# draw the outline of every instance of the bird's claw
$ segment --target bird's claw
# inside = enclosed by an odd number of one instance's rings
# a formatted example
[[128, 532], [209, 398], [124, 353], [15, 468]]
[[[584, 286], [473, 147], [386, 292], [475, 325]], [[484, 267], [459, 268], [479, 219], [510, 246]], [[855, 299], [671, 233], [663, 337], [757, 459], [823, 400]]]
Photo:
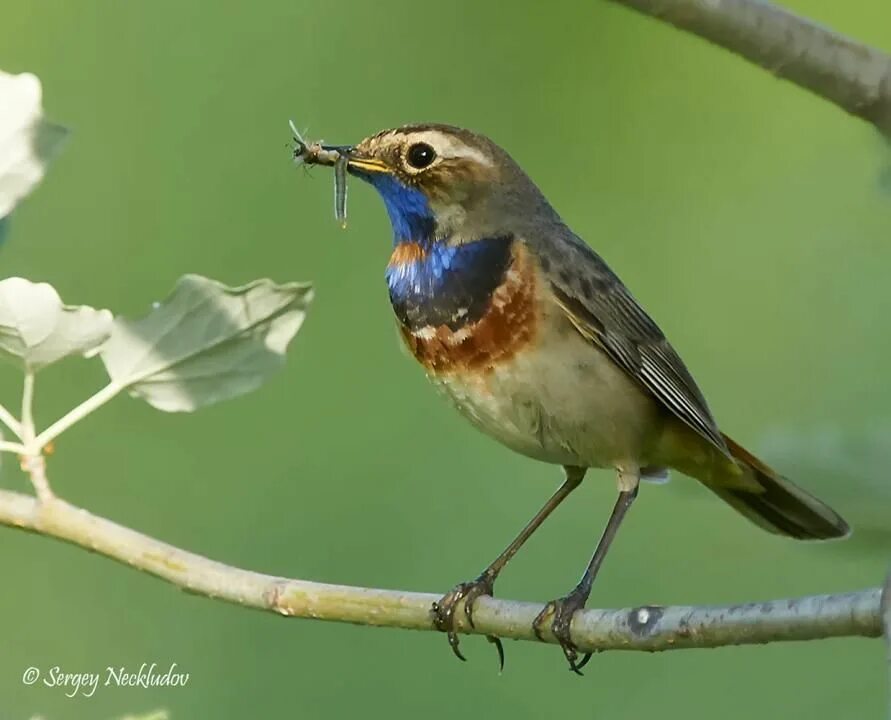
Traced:
[[585, 653], [579, 661], [579, 651], [571, 640], [571, 622], [576, 611], [583, 609], [587, 599], [581, 592], [575, 590], [562, 598], [550, 601], [538, 615], [533, 622], [533, 631], [540, 641], [545, 641], [543, 631], [547, 624], [548, 619], [553, 616], [550, 626], [550, 631], [557, 640], [569, 664], [570, 670], [578, 675], [582, 675], [581, 669], [587, 664], [591, 657], [592, 653]]
[[[473, 616], [474, 605], [478, 598], [484, 596], [492, 596], [494, 588], [494, 580], [485, 572], [475, 580], [459, 584], [432, 606], [434, 624], [437, 629], [447, 634], [449, 644], [454, 654], [462, 661], [467, 661], [459, 649], [459, 639], [455, 627], [455, 612], [458, 605], [463, 601], [465, 616], [470, 627], [475, 627]], [[504, 654], [501, 640], [495, 636], [487, 635], [487, 639], [496, 646], [499, 657], [500, 671], [504, 666]]]

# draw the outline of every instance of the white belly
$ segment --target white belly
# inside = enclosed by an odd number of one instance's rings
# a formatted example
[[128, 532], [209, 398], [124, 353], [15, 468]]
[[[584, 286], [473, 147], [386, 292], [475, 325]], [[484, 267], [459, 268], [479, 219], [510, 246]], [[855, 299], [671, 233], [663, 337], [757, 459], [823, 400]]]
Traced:
[[583, 338], [562, 315], [552, 316], [540, 325], [542, 335], [534, 345], [522, 351], [508, 361], [474, 374], [456, 373], [430, 374], [431, 379], [469, 420], [484, 432], [518, 452], [550, 463], [591, 467], [612, 467], [631, 464], [645, 465], [649, 462], [648, 451], [664, 421], [655, 402], [631, 379], [599, 350]]

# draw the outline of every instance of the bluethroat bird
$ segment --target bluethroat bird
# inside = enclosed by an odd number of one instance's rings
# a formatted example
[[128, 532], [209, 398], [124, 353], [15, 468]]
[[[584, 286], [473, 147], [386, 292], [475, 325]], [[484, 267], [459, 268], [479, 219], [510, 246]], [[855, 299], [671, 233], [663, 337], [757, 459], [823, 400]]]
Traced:
[[579, 583], [566, 595], [547, 604], [533, 625], [540, 639], [548, 628], [561, 646], [572, 670], [579, 671], [591, 654], [580, 659], [569, 632], [573, 613], [584, 607], [609, 546], [638, 493], [640, 480], [663, 478], [671, 467], [694, 478], [751, 521], [771, 533], [804, 540], [838, 538], [850, 533], [848, 525], [835, 511], [779, 474], [720, 431], [698, 386], [660, 329], [598, 254], [569, 229], [535, 184], [505, 151], [482, 135], [444, 124], [419, 124], [383, 131], [353, 146], [318, 146], [314, 160], [323, 164], [345, 163], [348, 173], [370, 183], [380, 193], [392, 225], [395, 244], [385, 273], [390, 298], [404, 343], [435, 384], [473, 425], [518, 453], [564, 468], [565, 481], [501, 554], [476, 579], [459, 584], [433, 606], [434, 621], [460, 659], [455, 619], [460, 603], [471, 626], [475, 599], [492, 593], [497, 575], [539, 526], [580, 484], [588, 468], [614, 468], [619, 493], [606, 527]]

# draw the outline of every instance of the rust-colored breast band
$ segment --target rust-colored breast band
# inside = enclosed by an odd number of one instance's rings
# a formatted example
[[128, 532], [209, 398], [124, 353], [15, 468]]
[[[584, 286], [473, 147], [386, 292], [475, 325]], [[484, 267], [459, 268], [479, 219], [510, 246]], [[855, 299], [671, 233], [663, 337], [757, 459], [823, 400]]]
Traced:
[[535, 263], [524, 246], [518, 242], [514, 244], [512, 262], [503, 282], [494, 292], [486, 312], [475, 322], [452, 331], [448, 326], [428, 326], [412, 331], [402, 326], [402, 336], [413, 355], [430, 373], [436, 375], [471, 371], [487, 372], [514, 357], [534, 340], [537, 328], [536, 286], [537, 276]]

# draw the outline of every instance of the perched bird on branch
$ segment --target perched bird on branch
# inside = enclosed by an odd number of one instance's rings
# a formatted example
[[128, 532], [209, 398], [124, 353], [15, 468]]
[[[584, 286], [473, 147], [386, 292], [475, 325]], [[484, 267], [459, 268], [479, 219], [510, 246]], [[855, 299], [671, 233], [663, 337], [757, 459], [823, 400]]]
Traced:
[[394, 246], [386, 272], [390, 298], [404, 342], [430, 378], [477, 428], [515, 451], [564, 468], [566, 480], [514, 540], [476, 579], [458, 585], [433, 607], [435, 621], [461, 659], [454, 617], [460, 602], [471, 625], [474, 601], [492, 593], [497, 575], [548, 515], [580, 484], [588, 468], [614, 468], [619, 496], [595, 551], [578, 585], [565, 596], [549, 603], [534, 622], [537, 635], [549, 631], [558, 639], [572, 670], [578, 672], [591, 656], [579, 657], [570, 634], [572, 615], [586, 604], [595, 577], [620, 524], [637, 496], [640, 479], [664, 477], [670, 467], [696, 479], [751, 521], [770, 532], [798, 539], [834, 539], [848, 534], [849, 527], [836, 512], [771, 469], [720, 431], [699, 388], [666, 337], [600, 256], [569, 229], [530, 178], [503, 149], [479, 134], [443, 124], [419, 124], [383, 131], [354, 146], [308, 146], [299, 138], [295, 156], [307, 162], [334, 164], [345, 159], [347, 172], [370, 183], [381, 195], [392, 225]]

